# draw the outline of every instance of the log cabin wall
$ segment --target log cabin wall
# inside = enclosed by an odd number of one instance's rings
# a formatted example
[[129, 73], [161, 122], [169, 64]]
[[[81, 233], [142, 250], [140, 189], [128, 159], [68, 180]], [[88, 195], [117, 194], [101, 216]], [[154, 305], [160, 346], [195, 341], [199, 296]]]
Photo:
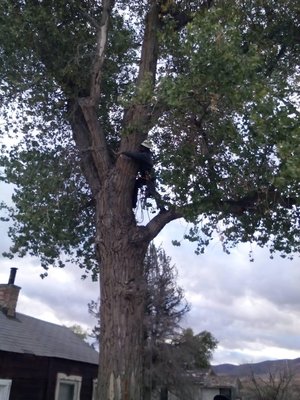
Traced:
[[92, 400], [93, 388], [93, 381], [97, 376], [97, 365], [80, 362], [64, 359], [37, 356], [30, 354], [24, 354], [0, 351], [0, 379], [8, 379], [12, 380], [12, 384], [10, 392], [9, 400], [55, 400], [55, 391], [58, 373], [62, 373], [68, 376], [74, 375], [82, 378], [80, 396], [80, 400]]

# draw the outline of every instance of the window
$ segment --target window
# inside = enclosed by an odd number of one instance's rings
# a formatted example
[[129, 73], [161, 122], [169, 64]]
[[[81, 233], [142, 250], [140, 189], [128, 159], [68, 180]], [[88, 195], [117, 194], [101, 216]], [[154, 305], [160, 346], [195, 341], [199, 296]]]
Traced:
[[12, 381], [8, 379], [0, 379], [0, 400], [9, 400], [9, 396], [11, 387]]
[[93, 379], [93, 387], [92, 400], [96, 400], [97, 390], [97, 385], [98, 381], [95, 377], [95, 379]]
[[57, 376], [56, 388], [55, 395], [55, 400], [80, 400], [80, 394], [81, 384], [82, 378], [79, 376], [68, 376], [62, 373], [58, 373]]

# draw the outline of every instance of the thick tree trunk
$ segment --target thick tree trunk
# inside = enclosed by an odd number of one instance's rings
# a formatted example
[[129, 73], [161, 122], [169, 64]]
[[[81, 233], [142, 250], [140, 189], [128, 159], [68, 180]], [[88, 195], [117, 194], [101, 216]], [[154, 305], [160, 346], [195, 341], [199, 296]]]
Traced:
[[101, 324], [100, 347], [100, 398], [104, 400], [142, 400], [143, 344], [143, 338], [144, 288], [143, 275], [140, 271], [142, 267], [142, 256], [135, 249], [125, 246], [118, 241], [119, 247], [119, 252], [107, 254], [101, 268]]
[[100, 334], [100, 358], [98, 399], [105, 400], [142, 400], [143, 360], [143, 327], [145, 291], [144, 270], [143, 263], [148, 244], [147, 240], [137, 240], [141, 228], [137, 227], [132, 211], [128, 207], [128, 198], [120, 196], [119, 189], [122, 185], [117, 176], [112, 174], [97, 197], [97, 253], [101, 254], [100, 269], [100, 323], [101, 327]]

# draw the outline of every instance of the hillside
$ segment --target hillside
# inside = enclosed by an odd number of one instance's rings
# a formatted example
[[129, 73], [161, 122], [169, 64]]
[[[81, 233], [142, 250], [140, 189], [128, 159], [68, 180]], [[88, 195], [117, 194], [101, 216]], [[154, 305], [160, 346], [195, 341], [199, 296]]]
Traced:
[[277, 371], [282, 370], [287, 367], [295, 374], [300, 374], [300, 358], [292, 360], [284, 359], [286, 360], [279, 360], [265, 361], [257, 363], [242, 364], [240, 365], [224, 364], [213, 366], [211, 367], [216, 374], [221, 375], [244, 377], [249, 376], [252, 372], [256, 375], [263, 375], [270, 371]]

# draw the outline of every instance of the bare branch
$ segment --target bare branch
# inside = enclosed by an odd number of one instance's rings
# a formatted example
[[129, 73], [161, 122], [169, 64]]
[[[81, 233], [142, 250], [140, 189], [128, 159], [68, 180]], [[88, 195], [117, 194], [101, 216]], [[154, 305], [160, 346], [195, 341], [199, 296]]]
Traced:
[[151, 240], [155, 238], [158, 234], [164, 227], [166, 225], [170, 222], [179, 218], [183, 217], [183, 215], [179, 210], [173, 209], [168, 210], [170, 211], [161, 212], [152, 219], [147, 225], [144, 234], [147, 238]]
[[92, 152], [86, 150], [92, 146], [91, 137], [88, 124], [84, 115], [81, 108], [77, 102], [69, 102], [69, 118], [73, 133], [73, 137], [77, 147], [80, 153], [81, 159], [81, 166], [84, 174], [91, 188], [93, 195], [95, 195], [100, 189], [99, 172], [94, 159]]
[[101, 89], [102, 68], [105, 58], [105, 51], [107, 46], [108, 36], [108, 30], [110, 18], [110, 14], [114, 5], [115, 1], [113, 0], [103, 0], [103, 8], [101, 18], [97, 35], [97, 45], [95, 57], [92, 71], [91, 80], [90, 98], [94, 104], [98, 101], [100, 95]]
[[96, 51], [91, 73], [90, 95], [84, 98], [80, 98], [78, 101], [85, 119], [86, 124], [88, 128], [88, 134], [89, 138], [86, 138], [88, 145], [85, 150], [88, 148], [90, 152], [93, 163], [94, 169], [96, 169], [100, 179], [104, 177], [111, 165], [111, 161], [108, 150], [105, 135], [102, 127], [99, 121], [97, 113], [97, 104], [99, 100], [101, 91], [101, 82], [103, 71], [103, 67], [108, 39], [108, 31], [111, 12], [115, 2], [114, 0], [103, 0], [103, 4], [100, 23], [98, 27]]
[[134, 99], [132, 105], [124, 112], [124, 128], [129, 127], [134, 128], [133, 134], [124, 138], [122, 142], [121, 152], [130, 149], [134, 149], [147, 137], [147, 133], [149, 129], [149, 125], [151, 117], [151, 102], [141, 102], [140, 96], [137, 95], [142, 92], [145, 86], [147, 89], [147, 98], [151, 98], [151, 90], [153, 93], [156, 76], [158, 53], [158, 37], [157, 33], [160, 28], [160, 22], [159, 17], [160, 7], [156, 0], [149, 0], [150, 8], [146, 16], [144, 34], [141, 52], [141, 59], [135, 93], [136, 99]]
[[85, 118], [88, 127], [90, 132], [91, 138], [91, 142], [89, 148], [92, 154], [92, 158], [100, 176], [104, 176], [111, 165], [111, 161], [108, 150], [105, 135], [102, 126], [101, 126], [97, 115], [96, 108], [92, 101], [90, 101], [90, 98], [83, 98], [79, 99], [79, 103]]
[[[201, 203], [203, 208], [202, 213], [206, 208], [208, 204], [212, 212], [223, 212], [232, 214], [238, 216], [248, 211], [256, 212], [273, 209], [278, 205], [288, 209], [292, 208], [296, 203], [297, 199], [290, 197], [284, 197], [272, 187], [265, 190], [260, 190], [254, 191], [245, 196], [235, 200], [231, 199], [227, 200], [221, 200], [217, 201], [215, 198], [209, 197], [205, 198]], [[179, 208], [174, 207], [167, 211], [161, 212], [152, 219], [146, 226], [138, 240], [143, 240], [146, 238], [151, 240], [163, 229], [165, 225], [174, 220], [184, 217], [185, 212], [191, 207], [187, 206]]]

